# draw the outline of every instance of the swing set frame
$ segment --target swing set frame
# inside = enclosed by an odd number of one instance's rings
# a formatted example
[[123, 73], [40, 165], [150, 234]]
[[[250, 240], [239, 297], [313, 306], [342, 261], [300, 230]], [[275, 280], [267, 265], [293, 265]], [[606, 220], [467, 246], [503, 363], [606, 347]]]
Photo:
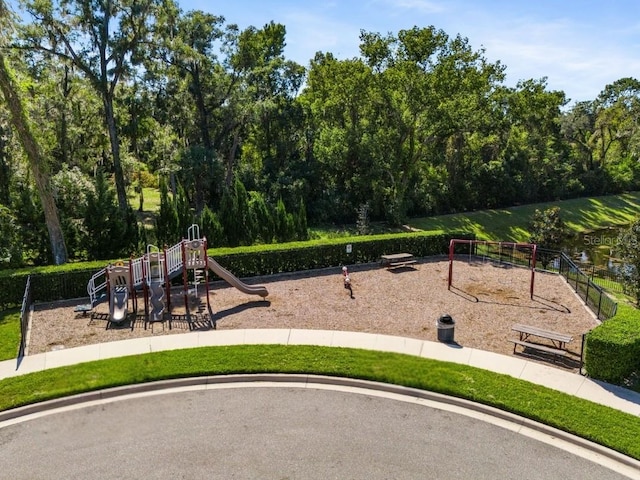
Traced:
[[536, 263], [537, 245], [529, 243], [501, 242], [479, 240], [459, 239], [451, 239], [449, 245], [449, 262], [448, 285], [448, 290], [450, 290], [453, 282], [453, 267], [456, 245], [469, 245], [469, 257], [471, 257], [475, 245], [498, 245], [501, 258], [503, 247], [506, 249], [510, 248], [514, 251], [521, 248], [527, 248], [531, 250], [531, 257], [530, 268], [531, 272], [530, 291], [530, 298], [533, 299], [534, 293]]

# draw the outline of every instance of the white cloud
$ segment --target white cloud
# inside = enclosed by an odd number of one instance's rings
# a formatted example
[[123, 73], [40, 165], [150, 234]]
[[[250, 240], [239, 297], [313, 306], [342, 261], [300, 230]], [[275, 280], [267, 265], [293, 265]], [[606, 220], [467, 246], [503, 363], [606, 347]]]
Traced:
[[334, 18], [301, 10], [288, 12], [285, 16], [284, 23], [287, 29], [287, 56], [294, 59], [300, 63], [306, 63], [311, 60], [317, 51], [330, 52], [340, 59], [355, 57], [359, 54], [359, 28], [347, 22], [339, 21]]

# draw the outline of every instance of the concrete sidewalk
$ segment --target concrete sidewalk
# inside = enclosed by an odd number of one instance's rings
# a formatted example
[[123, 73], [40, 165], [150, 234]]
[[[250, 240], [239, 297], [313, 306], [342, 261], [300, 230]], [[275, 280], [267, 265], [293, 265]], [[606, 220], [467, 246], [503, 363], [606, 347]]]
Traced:
[[421, 357], [467, 365], [500, 373], [541, 385], [626, 412], [640, 417], [640, 394], [623, 388], [592, 380], [581, 375], [513, 356], [504, 355], [460, 346], [401, 337], [355, 332], [289, 329], [247, 329], [197, 332], [141, 338], [98, 344], [43, 353], [12, 360], [0, 362], [0, 379], [17, 376], [38, 371], [90, 361], [176, 349], [212, 346], [254, 344], [310, 345], [357, 348], [407, 354]]

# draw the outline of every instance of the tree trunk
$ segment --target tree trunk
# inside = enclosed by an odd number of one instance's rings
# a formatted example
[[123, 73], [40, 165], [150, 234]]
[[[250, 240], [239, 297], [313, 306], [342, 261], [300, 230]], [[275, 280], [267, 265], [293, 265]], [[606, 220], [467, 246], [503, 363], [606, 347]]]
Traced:
[[47, 172], [46, 164], [43, 158], [38, 144], [32, 133], [20, 99], [12, 81], [4, 56], [0, 52], [0, 88], [10, 111], [12, 123], [17, 132], [18, 136], [27, 156], [29, 164], [35, 179], [43, 209], [50, 240], [54, 263], [58, 265], [68, 262], [67, 251], [55, 201]]
[[119, 141], [117, 131], [113, 104], [113, 100], [108, 93], [102, 92], [105, 115], [111, 146], [113, 160], [116, 190], [119, 208], [123, 211], [127, 211], [128, 203], [124, 175], [120, 158]]

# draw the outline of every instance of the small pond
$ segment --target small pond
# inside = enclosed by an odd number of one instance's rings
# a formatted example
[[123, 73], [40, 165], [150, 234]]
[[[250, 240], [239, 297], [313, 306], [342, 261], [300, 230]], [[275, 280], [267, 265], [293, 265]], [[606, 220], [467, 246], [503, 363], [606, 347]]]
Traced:
[[628, 227], [612, 227], [606, 229], [596, 230], [591, 232], [581, 233], [566, 240], [562, 248], [574, 261], [582, 263], [588, 263], [597, 266], [607, 266], [611, 268], [616, 258], [616, 247], [618, 235]]

